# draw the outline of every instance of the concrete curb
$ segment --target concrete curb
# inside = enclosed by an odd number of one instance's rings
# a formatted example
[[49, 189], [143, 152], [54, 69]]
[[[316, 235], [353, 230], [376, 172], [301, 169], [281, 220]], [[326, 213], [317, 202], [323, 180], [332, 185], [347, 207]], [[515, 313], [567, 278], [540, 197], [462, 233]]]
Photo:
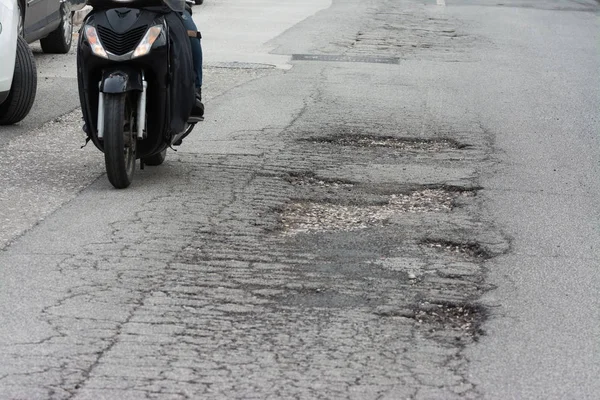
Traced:
[[86, 15], [91, 11], [92, 7], [87, 5], [80, 10], [74, 12], [73, 15], [73, 23], [76, 27], [77, 26], [81, 25]]

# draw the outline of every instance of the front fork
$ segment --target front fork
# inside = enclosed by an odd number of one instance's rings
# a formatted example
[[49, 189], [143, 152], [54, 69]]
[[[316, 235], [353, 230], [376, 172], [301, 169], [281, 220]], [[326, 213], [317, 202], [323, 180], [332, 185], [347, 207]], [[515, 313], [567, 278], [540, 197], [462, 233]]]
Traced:
[[143, 89], [141, 93], [138, 97], [137, 112], [137, 138], [142, 141], [146, 135], [146, 112], [147, 92], [147, 88], [148, 84], [142, 71], [142, 81]]
[[131, 91], [135, 91], [139, 92], [137, 99], [136, 126], [137, 126], [137, 139], [142, 140], [146, 137], [146, 119], [147, 89], [148, 85], [142, 70], [141, 72], [127, 68], [129, 69], [104, 71], [103, 76], [99, 84], [98, 114], [98, 124], [97, 129], [98, 135], [98, 139], [102, 140], [104, 136], [104, 124], [105, 120], [104, 99], [104, 94], [109, 93], [113, 94], [120, 93], [125, 93]]

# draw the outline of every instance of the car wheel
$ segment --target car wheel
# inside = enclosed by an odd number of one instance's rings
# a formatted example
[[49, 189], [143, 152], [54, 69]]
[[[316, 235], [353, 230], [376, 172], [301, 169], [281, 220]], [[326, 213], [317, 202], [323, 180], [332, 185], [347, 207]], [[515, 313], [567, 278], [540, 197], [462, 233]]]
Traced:
[[0, 105], [0, 125], [5, 125], [17, 123], [26, 117], [30, 110], [34, 102], [37, 88], [37, 71], [34, 57], [27, 43], [22, 37], [18, 37], [16, 53], [15, 68], [10, 92], [5, 102]]
[[203, 4], [203, 0], [195, 0], [195, 4], [198, 5], [199, 5]]
[[69, 2], [62, 2], [60, 8], [61, 22], [58, 28], [48, 35], [47, 37], [40, 40], [41, 48], [45, 53], [64, 54], [69, 52], [72, 43], [73, 29], [73, 17]]

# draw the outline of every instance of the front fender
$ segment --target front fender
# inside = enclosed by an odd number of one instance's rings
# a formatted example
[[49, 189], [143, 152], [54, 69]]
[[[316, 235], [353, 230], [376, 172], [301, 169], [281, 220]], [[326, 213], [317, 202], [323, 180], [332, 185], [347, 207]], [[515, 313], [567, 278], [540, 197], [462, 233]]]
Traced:
[[133, 68], [122, 66], [122, 67], [111, 69], [103, 70], [100, 86], [100, 91], [104, 93], [123, 93], [131, 91], [143, 91], [142, 72]]

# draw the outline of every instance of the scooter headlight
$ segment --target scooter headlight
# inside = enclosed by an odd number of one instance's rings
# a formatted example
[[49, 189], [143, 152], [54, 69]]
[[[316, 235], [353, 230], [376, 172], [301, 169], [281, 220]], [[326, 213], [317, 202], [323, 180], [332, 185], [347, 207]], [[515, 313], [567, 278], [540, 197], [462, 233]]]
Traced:
[[155, 25], [148, 29], [145, 35], [138, 45], [133, 54], [132, 58], [140, 57], [145, 55], [149, 53], [155, 41], [159, 38], [161, 34], [163, 29], [161, 25]]
[[97, 32], [94, 26], [86, 25], [85, 28], [85, 35], [88, 42], [89, 43], [93, 53], [97, 56], [108, 59], [108, 55], [101, 43]]

